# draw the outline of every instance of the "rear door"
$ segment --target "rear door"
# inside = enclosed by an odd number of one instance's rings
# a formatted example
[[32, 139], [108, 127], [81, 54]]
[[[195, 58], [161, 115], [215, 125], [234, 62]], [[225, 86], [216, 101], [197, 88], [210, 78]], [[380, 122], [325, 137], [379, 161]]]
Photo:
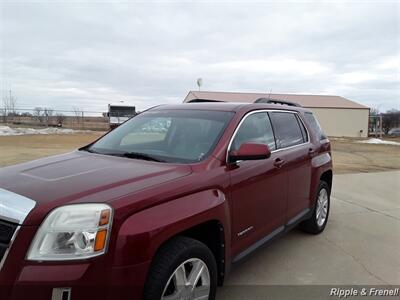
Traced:
[[[285, 221], [287, 184], [286, 175], [285, 171], [276, 164], [275, 160], [279, 159], [280, 153], [272, 153], [271, 157], [267, 159], [248, 161], [241, 161], [227, 167], [227, 171], [231, 179], [230, 195], [232, 202], [232, 212], [233, 216], [232, 225], [232, 236], [233, 256], [242, 252], [257, 241], [265, 237], [272, 232], [277, 232], [282, 229]], [[251, 142], [267, 144], [273, 152], [276, 148], [275, 140], [268, 113], [264, 112], [252, 112], [245, 117], [239, 126], [228, 150], [237, 150], [243, 142]]]
[[311, 160], [314, 149], [311, 148], [309, 141], [309, 135], [300, 118], [296, 112], [284, 111], [272, 111], [270, 115], [275, 135], [277, 147], [277, 152], [280, 152], [285, 165], [283, 169], [287, 170], [288, 181], [287, 210], [286, 223], [292, 223], [306, 213], [309, 208], [310, 204], [311, 165]]

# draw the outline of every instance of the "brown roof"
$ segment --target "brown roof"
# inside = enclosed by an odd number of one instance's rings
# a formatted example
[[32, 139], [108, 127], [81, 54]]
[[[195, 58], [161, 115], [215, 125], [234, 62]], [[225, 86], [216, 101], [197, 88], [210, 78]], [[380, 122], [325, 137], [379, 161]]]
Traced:
[[288, 94], [279, 94], [257, 93], [226, 92], [199, 91], [190, 91], [183, 102], [188, 102], [193, 99], [212, 100], [227, 102], [244, 102], [251, 103], [260, 98], [269, 98], [277, 100], [284, 100], [297, 103], [306, 108], [345, 108], [368, 109], [368, 107], [339, 96], [323, 95], [310, 95]]

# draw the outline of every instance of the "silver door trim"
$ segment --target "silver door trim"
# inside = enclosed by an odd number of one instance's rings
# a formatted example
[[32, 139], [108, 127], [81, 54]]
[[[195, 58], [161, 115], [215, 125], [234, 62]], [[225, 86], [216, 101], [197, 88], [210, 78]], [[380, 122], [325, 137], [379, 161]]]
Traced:
[[[309, 131], [307, 127], [297, 111], [284, 110], [278, 109], [280, 110], [270, 109], [259, 109], [261, 110], [257, 110], [251, 111], [244, 115], [243, 117], [237, 126], [235, 130], [230, 139], [227, 150], [226, 157], [226, 163], [229, 163], [228, 158], [229, 152], [234, 139], [235, 138], [238, 131], [242, 124], [246, 119], [248, 117], [253, 114], [258, 113], [280, 112], [289, 113], [295, 114], [302, 124], [307, 133], [307, 142], [291, 146], [273, 150], [272, 149], [271, 153], [279, 152], [281, 151], [290, 149], [305, 145], [310, 144], [310, 136]], [[273, 127], [272, 120], [270, 120], [271, 124]], [[275, 135], [274, 138], [275, 140]]]

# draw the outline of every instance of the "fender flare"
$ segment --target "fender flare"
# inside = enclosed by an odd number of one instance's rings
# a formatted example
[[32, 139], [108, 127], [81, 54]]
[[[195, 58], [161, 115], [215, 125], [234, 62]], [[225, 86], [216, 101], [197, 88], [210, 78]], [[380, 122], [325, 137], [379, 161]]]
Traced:
[[216, 189], [208, 189], [162, 203], [131, 215], [123, 223], [119, 229], [113, 260], [113, 266], [123, 266], [139, 264], [145, 262], [151, 261], [160, 246], [168, 240], [182, 232], [193, 227], [209, 221], [217, 221], [224, 227], [225, 249], [230, 249], [230, 211], [229, 206], [224, 193], [220, 190]]
[[[328, 171], [332, 171], [332, 158], [331, 153], [328, 152], [324, 152], [312, 158], [311, 162], [312, 168], [312, 175], [311, 182], [314, 182], [318, 183], [322, 175], [323, 174]], [[310, 206], [314, 205], [316, 200], [318, 185], [311, 185], [310, 196]]]

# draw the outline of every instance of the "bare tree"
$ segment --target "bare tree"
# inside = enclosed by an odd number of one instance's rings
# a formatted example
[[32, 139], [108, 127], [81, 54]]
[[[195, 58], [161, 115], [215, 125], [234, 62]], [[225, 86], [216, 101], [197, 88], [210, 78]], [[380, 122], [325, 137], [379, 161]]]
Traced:
[[2, 98], [2, 103], [1, 114], [2, 114], [4, 118], [4, 122], [7, 122], [7, 117], [10, 116], [14, 116], [16, 115], [16, 111], [17, 99], [14, 95], [12, 95], [11, 89], [8, 94], [7, 92]]
[[392, 110], [388, 110], [387, 112], [383, 114], [383, 127], [384, 131], [386, 134], [388, 133], [390, 129], [400, 127], [400, 111], [395, 109], [390, 109]]
[[75, 117], [81, 117], [82, 113], [83, 112], [81, 108], [77, 107], [73, 107], [73, 110]]
[[369, 132], [373, 133], [374, 132], [376, 136], [377, 134], [377, 132], [378, 128], [377, 128], [379, 124], [379, 116], [380, 114], [379, 107], [375, 107], [370, 109], [369, 127]]
[[370, 115], [372, 116], [376, 116], [380, 114], [379, 108], [375, 107], [376, 108], [371, 108], [370, 111]]
[[77, 124], [79, 125], [80, 121], [81, 123], [82, 128], [83, 126], [83, 117], [84, 113], [82, 109], [78, 107], [73, 107], [73, 110]]
[[57, 124], [59, 127], [63, 127], [63, 124], [66, 118], [66, 116], [61, 113], [59, 113], [57, 114], [56, 115]]
[[48, 126], [50, 122], [54, 112], [54, 110], [50, 108], [44, 108], [44, 113], [43, 113], [45, 118], [46, 126]]
[[33, 114], [34, 116], [41, 125], [43, 121], [43, 114], [42, 116], [43, 108], [39, 107], [35, 107], [34, 110]]
[[7, 120], [7, 115], [6, 110], [2, 105], [0, 108], [0, 115], [2, 118], [2, 120], [5, 124]]

